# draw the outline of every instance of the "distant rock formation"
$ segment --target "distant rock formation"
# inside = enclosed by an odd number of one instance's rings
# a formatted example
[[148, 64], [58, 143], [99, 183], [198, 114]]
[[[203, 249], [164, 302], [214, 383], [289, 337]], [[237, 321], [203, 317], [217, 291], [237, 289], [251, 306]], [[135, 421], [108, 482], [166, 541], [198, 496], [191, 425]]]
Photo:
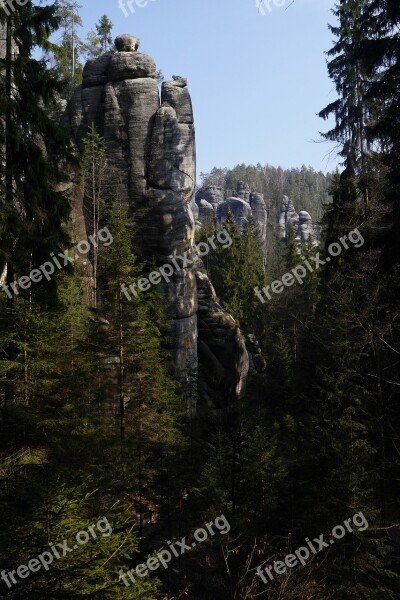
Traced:
[[247, 183], [240, 181], [237, 184], [235, 195], [224, 199], [223, 189], [216, 186], [210, 186], [200, 190], [196, 194], [195, 201], [198, 211], [199, 227], [205, 219], [210, 219], [214, 218], [221, 228], [225, 222], [229, 212], [231, 212], [240, 230], [243, 231], [247, 223], [252, 219], [258, 229], [263, 248], [264, 255], [266, 255], [267, 223], [268, 220], [266, 207], [263, 195], [256, 192], [251, 192]]
[[313, 223], [311, 215], [305, 211], [296, 212], [292, 201], [285, 195], [282, 200], [281, 208], [278, 217], [278, 235], [279, 239], [287, 239], [289, 229], [292, 228], [300, 245], [306, 244], [310, 238], [314, 245], [318, 245], [317, 236], [318, 238], [318, 226]]
[[[219, 225], [223, 226], [229, 211], [232, 213], [239, 228], [242, 232], [250, 217], [258, 228], [259, 234], [263, 244], [264, 255], [266, 256], [267, 250], [266, 244], [267, 234], [268, 214], [263, 194], [251, 190], [247, 183], [239, 180], [235, 195], [224, 199], [222, 187], [210, 186], [197, 191], [195, 199], [195, 207], [198, 228], [206, 220], [214, 218]], [[288, 197], [284, 195], [278, 217], [277, 235], [279, 239], [286, 239], [290, 226], [294, 230], [299, 246], [308, 242], [310, 237], [316, 247], [319, 242], [320, 226], [313, 222], [311, 215], [305, 211], [296, 212], [293, 202]]]
[[216, 215], [218, 224], [223, 227], [230, 211], [232, 214], [239, 229], [242, 232], [252, 216], [252, 211], [249, 203], [238, 197], [229, 197], [218, 206]]
[[196, 202], [199, 206], [202, 200], [207, 201], [213, 208], [214, 212], [216, 212], [218, 205], [223, 202], [224, 198], [224, 193], [222, 188], [215, 186], [210, 186], [205, 188], [198, 191], [196, 195]]
[[243, 200], [248, 203], [249, 203], [250, 197], [250, 188], [248, 184], [244, 182], [240, 181], [237, 183], [236, 196], [237, 197]]
[[249, 373], [251, 374], [262, 373], [266, 370], [267, 364], [263, 356], [259, 343], [254, 334], [248, 334], [246, 337], [246, 346], [248, 351], [249, 359]]
[[[156, 65], [151, 57], [137, 51], [140, 41], [135, 37], [125, 33], [115, 39], [116, 53], [89, 60], [84, 69], [82, 85], [77, 88], [65, 114], [64, 123], [69, 128], [78, 156], [83, 150], [83, 141], [93, 123], [106, 142], [109, 175], [115, 195], [122, 203], [135, 226], [132, 242], [134, 251], [144, 260], [159, 267], [171, 261], [171, 256], [186, 254], [189, 259], [193, 259], [195, 225], [192, 202], [194, 194], [196, 163], [194, 118], [186, 79], [176, 76], [162, 84], [160, 99], [156, 75]], [[185, 268], [173, 275], [171, 281], [161, 286], [166, 299], [166, 308], [171, 320], [171, 334], [178, 378], [186, 387], [191, 412], [195, 401], [199, 355], [206, 395], [200, 400], [207, 405], [211, 416], [225, 403], [231, 402], [243, 392], [248, 367], [248, 358], [243, 337], [236, 322], [219, 306], [212, 286], [200, 262], [196, 268]], [[80, 239], [85, 239], [87, 224], [83, 203], [83, 186], [75, 181], [73, 218], [79, 223]], [[210, 190], [199, 207], [203, 218], [223, 200], [216, 187]]]
[[212, 204], [206, 200], [205, 199], [201, 199], [199, 203], [196, 206], [198, 207], [197, 216], [199, 220], [200, 218], [201, 222], [203, 222], [207, 220], [215, 220], [215, 211]]
[[252, 217], [258, 228], [259, 235], [261, 240], [263, 244], [264, 255], [266, 256], [267, 252], [267, 233], [268, 215], [264, 198], [263, 194], [255, 192], [250, 193], [250, 205], [252, 212]]

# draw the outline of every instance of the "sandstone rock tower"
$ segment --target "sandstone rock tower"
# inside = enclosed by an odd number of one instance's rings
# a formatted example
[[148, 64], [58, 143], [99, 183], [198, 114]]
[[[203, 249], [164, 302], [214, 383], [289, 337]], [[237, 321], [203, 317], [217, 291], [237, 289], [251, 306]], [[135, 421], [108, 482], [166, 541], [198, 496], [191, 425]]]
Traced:
[[278, 217], [278, 235], [279, 239], [286, 239], [290, 228], [292, 228], [295, 233], [299, 246], [307, 243], [310, 238], [315, 246], [317, 246], [318, 227], [313, 223], [311, 215], [306, 211], [301, 211], [297, 213], [291, 200], [285, 195], [282, 200], [281, 208]]
[[224, 193], [222, 188], [215, 186], [210, 186], [198, 191], [195, 199], [199, 220], [203, 221], [208, 219], [212, 219], [216, 220], [219, 226], [223, 226], [227, 218], [229, 212], [231, 212], [240, 230], [243, 231], [250, 218], [256, 224], [262, 246], [262, 250], [265, 257], [267, 252], [267, 232], [268, 214], [263, 194], [256, 192], [251, 192], [249, 185], [244, 182], [238, 181], [235, 195], [224, 199]]
[[[65, 123], [69, 128], [78, 154], [83, 151], [83, 140], [93, 123], [106, 142], [108, 163], [114, 191], [122, 202], [133, 224], [132, 242], [134, 251], [144, 260], [160, 266], [170, 262], [172, 257], [186, 253], [189, 258], [193, 257], [195, 224], [192, 206], [196, 177], [195, 134], [192, 104], [186, 80], [177, 76], [162, 84], [160, 97], [156, 76], [156, 65], [151, 57], [138, 51], [140, 41], [135, 37], [124, 33], [115, 39], [116, 53], [89, 61], [84, 68], [82, 85], [76, 89], [65, 116]], [[217, 304], [214, 292], [202, 265], [198, 262], [198, 268], [185, 268], [174, 274], [169, 284], [164, 283], [163, 290], [171, 323], [171, 334], [178, 376], [183, 383], [197, 381], [198, 363], [198, 297], [201, 301], [201, 330], [207, 329], [207, 335], [201, 343], [201, 352], [208, 360], [203, 389], [208, 391], [206, 400], [207, 410], [215, 415], [224, 403], [234, 399], [242, 391], [247, 372], [248, 357], [237, 323]], [[75, 191], [74, 220], [81, 225], [80, 235], [84, 235], [85, 221], [82, 199]], [[222, 342], [216, 340], [222, 329], [228, 333]]]

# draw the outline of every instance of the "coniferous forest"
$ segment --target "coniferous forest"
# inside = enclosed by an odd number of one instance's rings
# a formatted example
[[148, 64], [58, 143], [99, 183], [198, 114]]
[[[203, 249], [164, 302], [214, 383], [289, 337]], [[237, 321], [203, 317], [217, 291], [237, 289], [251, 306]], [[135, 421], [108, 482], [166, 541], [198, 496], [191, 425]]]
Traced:
[[136, 600], [397, 600], [400, 596], [400, 7], [398, 0], [337, 0], [332, 6], [327, 68], [336, 99], [319, 109], [321, 137], [335, 145], [339, 167], [324, 173], [308, 166], [272, 167], [261, 155], [258, 165], [217, 166], [196, 176], [193, 107], [186, 80], [178, 75], [167, 81], [133, 35], [119, 33], [105, 13], [83, 39], [81, 7], [74, 1], [5, 0], [0, 9], [0, 595], [11, 600], [129, 599]]

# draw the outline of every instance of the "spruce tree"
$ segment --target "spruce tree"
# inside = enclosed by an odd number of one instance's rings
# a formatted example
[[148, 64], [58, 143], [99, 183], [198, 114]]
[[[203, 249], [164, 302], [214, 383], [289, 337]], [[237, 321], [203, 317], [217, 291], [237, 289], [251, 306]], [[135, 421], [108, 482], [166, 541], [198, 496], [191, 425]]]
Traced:
[[57, 72], [61, 80], [65, 82], [66, 91], [64, 97], [68, 100], [71, 96], [75, 86], [79, 85], [82, 81], [83, 67], [80, 60], [80, 56], [83, 42], [78, 34], [78, 28], [82, 26], [82, 20], [79, 14], [80, 4], [74, 0], [57, 0], [56, 4], [57, 8], [57, 15], [60, 20], [60, 24], [62, 31], [62, 35], [58, 45], [53, 45], [52, 50], [56, 63]]
[[112, 22], [110, 20], [107, 15], [103, 15], [96, 26], [96, 30], [98, 35], [99, 40], [101, 49], [104, 54], [110, 51], [110, 48], [113, 40], [111, 34], [113, 26]]
[[[128, 480], [138, 520], [138, 538], [143, 537], [146, 524], [159, 514], [158, 531], [166, 529], [169, 533], [175, 521], [173, 514], [176, 501], [185, 486], [187, 474], [185, 465], [180, 463], [181, 457], [187, 455], [188, 449], [184, 434], [188, 432], [184, 401], [172, 376], [173, 372], [171, 359], [165, 349], [165, 342], [168, 324], [162, 305], [162, 298], [156, 288], [140, 295], [129, 290], [130, 284], [140, 279], [145, 272], [145, 266], [139, 264], [132, 252], [132, 235], [127, 216], [122, 204], [117, 200], [112, 209], [109, 222], [113, 232], [114, 241], [104, 257], [101, 272], [102, 292], [104, 299], [105, 314], [112, 325], [108, 335], [109, 351], [117, 354], [119, 363], [117, 398], [120, 440], [122, 473], [116, 474], [116, 482], [122, 476]], [[130, 299], [122, 290], [122, 286], [131, 294]], [[145, 545], [141, 541], [140, 550], [145, 551]]]
[[94, 287], [94, 306], [96, 309], [97, 303], [97, 293], [98, 271], [99, 254], [98, 247], [98, 236], [105, 206], [107, 168], [108, 164], [106, 156], [106, 146], [104, 138], [97, 131], [93, 122], [87, 135], [83, 140], [83, 151], [81, 159], [82, 173], [85, 185], [84, 204], [84, 208], [92, 238], [97, 241], [93, 245], [92, 256]]
[[[228, 247], [218, 244], [208, 254], [203, 260], [217, 294], [226, 310], [236, 318], [245, 332], [252, 333], [260, 324], [261, 315], [264, 311], [254, 292], [254, 287], [258, 286], [262, 287], [264, 283], [264, 272], [262, 246], [254, 223], [250, 222], [241, 234], [236, 224], [233, 215], [229, 212], [223, 227], [229, 234], [233, 244]], [[217, 233], [216, 226], [212, 223], [203, 225], [197, 240], [207, 242], [207, 238]]]
[[62, 169], [63, 160], [67, 157], [69, 145], [66, 134], [52, 119], [49, 113], [61, 88], [59, 83], [44, 61], [33, 58], [34, 49], [49, 49], [49, 37], [57, 28], [59, 23], [55, 5], [39, 7], [30, 1], [13, 13], [6, 15], [4, 9], [0, 9], [3, 21], [7, 26], [8, 36], [7, 55], [1, 62], [1, 74], [3, 94], [0, 115], [5, 124], [5, 159], [2, 166], [4, 174], [1, 211], [6, 215], [1, 233], [2, 251], [7, 261], [7, 284], [13, 283], [15, 274], [24, 275], [47, 260], [52, 251], [56, 251], [67, 243], [67, 237], [63, 227], [69, 216], [70, 211], [69, 202], [61, 192], [57, 191], [57, 185], [65, 179]]
[[360, 53], [365, 37], [365, 8], [367, 4], [362, 0], [340, 0], [332, 11], [339, 22], [339, 26], [330, 26], [330, 30], [337, 38], [335, 45], [327, 53], [331, 59], [327, 66], [330, 77], [335, 83], [339, 98], [320, 112], [320, 116], [325, 119], [334, 114], [335, 119], [335, 127], [323, 135], [327, 140], [338, 142], [340, 146], [340, 153], [344, 158], [344, 163], [349, 173], [357, 178], [357, 184], [365, 204], [367, 204], [369, 195], [368, 184], [368, 143], [366, 131], [370, 118], [370, 110], [365, 94], [367, 79], [365, 68]]

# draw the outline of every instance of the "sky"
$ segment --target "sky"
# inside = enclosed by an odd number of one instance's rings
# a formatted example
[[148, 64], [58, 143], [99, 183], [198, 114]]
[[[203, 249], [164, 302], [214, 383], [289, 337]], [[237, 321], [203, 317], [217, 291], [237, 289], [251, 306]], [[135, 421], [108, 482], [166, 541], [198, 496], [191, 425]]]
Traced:
[[[289, 0], [266, 0], [261, 10], [257, 9], [258, 0], [146, 0], [132, 0], [133, 14], [124, 0], [79, 0], [84, 27], [81, 31], [82, 36], [106, 13], [114, 25], [113, 34], [130, 33], [141, 39], [140, 51], [151, 54], [167, 80], [177, 74], [187, 78], [194, 109], [197, 146], [198, 172], [207, 172], [215, 166], [231, 168], [237, 164], [268, 164], [288, 168], [306, 165], [325, 172], [334, 170], [337, 165], [336, 152], [330, 143], [321, 142], [320, 131], [325, 131], [329, 125], [316, 114], [337, 96], [327, 73], [325, 51], [332, 46], [333, 37], [326, 24], [335, 21], [331, 11], [335, 0]], [[124, 4], [127, 17], [120, 6], [120, 1]]]

